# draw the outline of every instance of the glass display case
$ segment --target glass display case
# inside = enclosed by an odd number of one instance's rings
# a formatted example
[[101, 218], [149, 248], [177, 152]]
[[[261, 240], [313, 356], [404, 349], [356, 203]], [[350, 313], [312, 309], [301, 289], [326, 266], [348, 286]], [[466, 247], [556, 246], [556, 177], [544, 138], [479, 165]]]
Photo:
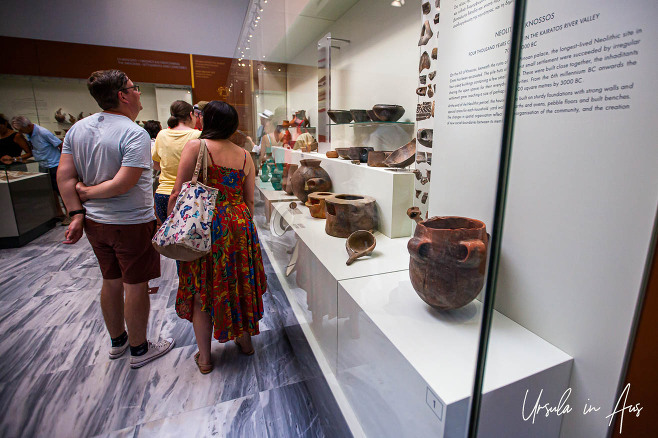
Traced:
[[27, 163], [0, 164], [0, 207], [4, 213], [0, 216], [0, 248], [17, 247], [25, 244], [52, 228], [57, 221], [55, 217], [56, 213], [55, 198], [49, 174], [40, 170], [39, 162], [29, 159]]

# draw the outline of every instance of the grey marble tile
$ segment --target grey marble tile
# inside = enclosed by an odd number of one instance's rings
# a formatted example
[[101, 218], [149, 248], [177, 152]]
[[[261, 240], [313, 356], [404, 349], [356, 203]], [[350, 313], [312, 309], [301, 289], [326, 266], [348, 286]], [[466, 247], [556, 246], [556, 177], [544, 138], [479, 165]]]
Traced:
[[321, 422], [322, 428], [326, 436], [331, 437], [351, 437], [353, 436], [326, 380], [323, 376], [303, 381], [305, 386], [311, 397], [315, 409]]
[[301, 372], [305, 379], [309, 379], [322, 376], [323, 374], [305, 335], [300, 325], [290, 325], [285, 327], [285, 332], [288, 340], [292, 348], [295, 357], [299, 365]]
[[263, 318], [259, 322], [259, 329], [261, 332], [275, 329], [282, 328], [282, 324], [280, 320], [279, 315], [278, 309], [274, 300], [270, 293], [266, 292], [263, 296], [263, 307], [264, 311]]
[[174, 307], [167, 307], [164, 311], [162, 318], [162, 324], [160, 330], [160, 337], [165, 338], [171, 337], [175, 339], [177, 347], [196, 345], [196, 339], [194, 333], [193, 326], [191, 322], [178, 316]]
[[46, 436], [53, 437], [91, 436], [136, 425], [141, 415], [140, 408], [150, 373], [147, 369], [131, 370], [127, 359], [119, 359], [114, 361], [98, 365], [76, 368], [58, 373], [42, 375], [36, 379], [26, 378], [14, 384], [9, 394], [3, 393], [0, 405], [5, 416], [0, 425], [0, 435], [18, 437]]
[[268, 432], [270, 437], [325, 437], [321, 422], [304, 382], [300, 382], [260, 393], [260, 400], [264, 414]]
[[198, 370], [193, 358], [198, 350], [196, 345], [177, 348], [151, 364], [152, 372], [142, 404], [143, 415], [142, 422], [147, 422], [184, 412], [257, 393], [258, 388], [253, 356], [249, 357], [239, 353], [237, 347], [232, 342], [222, 345], [215, 341], [212, 345], [212, 358], [215, 368], [210, 374], [202, 375]]
[[137, 426], [134, 438], [165, 437], [215, 437], [238, 438], [264, 438], [268, 437], [263, 411], [260, 405], [260, 398], [258, 394], [254, 394], [210, 406], [186, 412]]
[[280, 322], [282, 326], [297, 325], [298, 321], [290, 305], [289, 301], [284, 292], [280, 282], [275, 274], [268, 275], [268, 293], [275, 304]]
[[284, 330], [282, 329], [278, 329], [263, 332], [259, 335], [252, 338], [253, 345], [256, 351], [255, 356], [256, 375], [258, 380], [259, 390], [263, 391], [283, 386], [302, 381], [305, 377], [302, 372], [302, 368], [294, 354]]
[[93, 438], [134, 438], [136, 431], [136, 427], [129, 427], [122, 429], [116, 430], [94, 436]]

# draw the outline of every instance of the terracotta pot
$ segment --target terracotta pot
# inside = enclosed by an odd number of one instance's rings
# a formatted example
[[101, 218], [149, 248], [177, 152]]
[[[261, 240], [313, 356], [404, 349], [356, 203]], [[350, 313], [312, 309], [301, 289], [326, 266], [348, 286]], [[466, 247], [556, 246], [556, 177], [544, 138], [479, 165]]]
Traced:
[[376, 247], [376, 238], [371, 232], [364, 230], [358, 230], [351, 234], [346, 241], [346, 249], [349, 257], [346, 263], [349, 267], [357, 258], [370, 255]]
[[333, 195], [333, 193], [327, 192], [313, 192], [308, 195], [308, 199], [305, 204], [309, 209], [311, 216], [316, 218], [325, 219], [326, 215], [325, 199], [328, 197]]
[[419, 208], [415, 207], [408, 210], [408, 215], [417, 222], [414, 236], [408, 243], [408, 250], [410, 254], [410, 262], [409, 267], [411, 283], [421, 299], [434, 308], [440, 310], [457, 309], [470, 303], [480, 292], [483, 287], [487, 256], [488, 235], [485, 224], [478, 220], [462, 217], [435, 217], [422, 221]]
[[326, 212], [326, 220], [325, 230], [327, 234], [337, 237], [345, 238], [355, 231], [360, 230], [373, 230], [377, 228], [378, 222], [378, 216], [375, 199], [371, 197], [361, 195], [341, 194], [338, 194], [325, 198]]
[[[282, 180], [282, 185], [285, 191], [288, 195], [293, 195], [292, 184], [292, 177], [297, 170], [299, 166], [296, 164], [289, 164], [287, 168], [287, 177], [285, 182], [284, 184]], [[285, 169], [284, 172], [285, 174]]]
[[328, 174], [324, 169], [320, 167], [321, 160], [317, 159], [304, 159], [300, 161], [300, 166], [291, 178], [292, 190], [294, 195], [301, 201], [305, 203], [310, 192], [329, 191], [332, 185], [331, 180]]
[[385, 159], [391, 154], [391, 152], [385, 151], [369, 151], [368, 156], [367, 162], [368, 166], [375, 167], [388, 167], [384, 163]]

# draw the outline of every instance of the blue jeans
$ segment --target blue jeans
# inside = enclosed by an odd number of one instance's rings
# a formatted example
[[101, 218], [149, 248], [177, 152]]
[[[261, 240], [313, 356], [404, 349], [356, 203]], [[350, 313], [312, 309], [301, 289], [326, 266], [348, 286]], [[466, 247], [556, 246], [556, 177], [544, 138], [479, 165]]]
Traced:
[[160, 222], [164, 222], [167, 217], [167, 209], [170, 196], [156, 193], [154, 196], [155, 208], [156, 214]]

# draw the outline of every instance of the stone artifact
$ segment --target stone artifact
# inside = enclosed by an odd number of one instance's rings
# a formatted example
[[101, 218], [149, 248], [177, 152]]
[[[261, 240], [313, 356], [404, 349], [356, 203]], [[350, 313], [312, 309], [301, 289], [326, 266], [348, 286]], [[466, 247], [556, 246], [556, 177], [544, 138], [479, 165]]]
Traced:
[[398, 105], [384, 104], [378, 104], [374, 105], [372, 109], [379, 120], [382, 121], [394, 122], [399, 120], [402, 116], [406, 110], [402, 106]]
[[307, 202], [308, 194], [312, 192], [327, 191], [331, 190], [331, 180], [328, 174], [324, 169], [320, 167], [321, 159], [304, 159], [300, 161], [300, 166], [291, 178], [292, 190], [295, 196], [304, 203]]
[[391, 153], [391, 155], [383, 162], [389, 167], [406, 167], [413, 163], [415, 158], [416, 150], [416, 139], [412, 139], [410, 142], [402, 146], [396, 150]]
[[336, 194], [325, 198], [326, 212], [326, 221], [325, 230], [327, 234], [337, 237], [345, 238], [355, 231], [360, 230], [373, 230], [377, 228], [378, 222], [378, 216], [375, 198], [361, 195], [341, 194]]
[[284, 180], [282, 181], [282, 185], [285, 192], [289, 195], [293, 195], [292, 184], [292, 177], [297, 170], [299, 166], [296, 164], [288, 164], [284, 169]]
[[66, 121], [66, 114], [62, 112], [62, 108], [59, 108], [56, 112], [54, 116], [57, 122], [61, 123], [65, 123]]
[[370, 119], [368, 115], [366, 110], [360, 109], [352, 109], [351, 108], [350, 113], [352, 117], [355, 122], [366, 122], [370, 121]]
[[352, 122], [352, 116], [350, 112], [346, 110], [328, 110], [327, 113], [330, 118], [334, 123], [339, 124], [344, 124]]
[[420, 73], [425, 69], [429, 69], [431, 65], [431, 62], [428, 54], [425, 50], [421, 56], [419, 63], [419, 73]]
[[425, 120], [430, 118], [432, 114], [432, 105], [428, 102], [423, 102], [419, 104], [417, 104], [416, 116], [416, 120], [418, 121]]
[[369, 151], [367, 161], [367, 165], [371, 167], [388, 167], [384, 163], [385, 159], [393, 152], [385, 151]]
[[308, 195], [308, 199], [305, 204], [309, 209], [311, 216], [317, 218], [324, 219], [326, 218], [325, 211], [326, 211], [325, 204], [325, 198], [333, 195], [333, 193], [327, 192], [313, 192]]
[[376, 238], [371, 232], [364, 230], [358, 230], [349, 235], [346, 241], [346, 249], [349, 257], [346, 263], [349, 267], [357, 258], [370, 255], [376, 247]]
[[412, 285], [421, 299], [434, 308], [440, 310], [447, 310], [460, 308], [471, 302], [479, 293], [483, 287], [487, 255], [488, 236], [485, 224], [478, 220], [462, 217], [433, 217], [423, 221], [419, 207], [412, 207], [406, 212], [417, 224], [414, 236], [408, 243], [408, 250], [410, 254], [409, 272]]
[[349, 159], [349, 154], [348, 156], [349, 150], [349, 148], [336, 148], [335, 150], [341, 159]]
[[430, 40], [433, 35], [433, 33], [430, 27], [429, 21], [427, 20], [426, 20], [423, 25], [421, 32], [421, 35], [418, 44], [418, 46], [422, 46], [426, 44]]
[[423, 86], [416, 88], [416, 94], [420, 96], [425, 96], [427, 93], [428, 87], [424, 86]]
[[428, 77], [431, 82], [432, 81], [436, 75], [436, 71], [433, 71], [428, 74]]
[[375, 113], [372, 109], [370, 110], [366, 110], [366, 112], [371, 121], [376, 121], [374, 122], [380, 121], [378, 117], [377, 117]]
[[422, 75], [420, 76], [419, 77], [419, 81], [421, 85], [425, 85], [427, 81], [427, 75]]
[[338, 152], [335, 151], [335, 150], [331, 150], [326, 152], [326, 157], [329, 158], [337, 158], [339, 157]]
[[422, 11], [424, 15], [429, 14], [429, 13], [431, 10], [431, 6], [429, 2], [427, 2], [422, 4]]
[[417, 132], [417, 141], [423, 146], [430, 148], [432, 148], [433, 142], [433, 129], [419, 129]]
[[[433, 48], [431, 57], [436, 60], [438, 56], [438, 48]], [[429, 68], [429, 67], [430, 66], [426, 67]]]

